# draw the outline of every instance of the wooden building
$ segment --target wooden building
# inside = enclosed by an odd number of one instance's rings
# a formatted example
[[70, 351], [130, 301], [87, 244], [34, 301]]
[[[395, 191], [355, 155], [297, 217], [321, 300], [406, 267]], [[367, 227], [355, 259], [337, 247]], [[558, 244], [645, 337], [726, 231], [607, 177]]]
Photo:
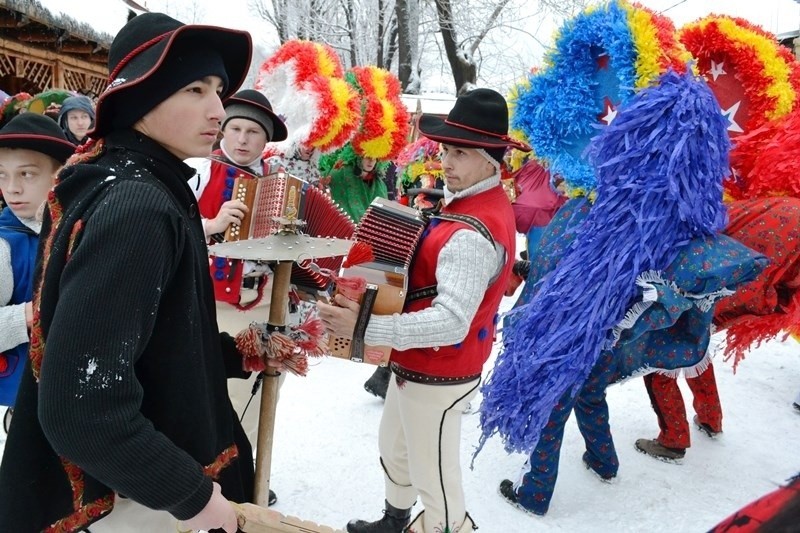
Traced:
[[35, 94], [48, 89], [64, 89], [94, 96], [99, 94], [106, 88], [108, 52], [113, 36], [96, 30], [88, 24], [49, 9], [37, 0], [0, 0], [0, 89], [9, 94], [24, 92]]

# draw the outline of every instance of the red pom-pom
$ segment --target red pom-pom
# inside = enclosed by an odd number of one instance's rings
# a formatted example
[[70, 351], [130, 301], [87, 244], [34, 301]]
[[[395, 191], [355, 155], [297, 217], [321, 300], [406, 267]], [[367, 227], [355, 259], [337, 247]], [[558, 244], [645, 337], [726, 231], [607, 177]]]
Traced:
[[372, 246], [365, 242], [361, 241], [356, 241], [350, 249], [342, 265], [345, 268], [368, 262], [374, 261], [375, 257]]

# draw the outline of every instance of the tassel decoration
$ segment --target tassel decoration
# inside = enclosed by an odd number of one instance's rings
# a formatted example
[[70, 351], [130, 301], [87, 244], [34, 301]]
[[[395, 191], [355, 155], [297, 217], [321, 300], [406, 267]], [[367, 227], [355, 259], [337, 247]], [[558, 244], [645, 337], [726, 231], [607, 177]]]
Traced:
[[342, 264], [343, 268], [348, 268], [357, 265], [369, 262], [374, 261], [375, 257], [373, 248], [370, 244], [363, 241], [355, 241], [348, 253]]

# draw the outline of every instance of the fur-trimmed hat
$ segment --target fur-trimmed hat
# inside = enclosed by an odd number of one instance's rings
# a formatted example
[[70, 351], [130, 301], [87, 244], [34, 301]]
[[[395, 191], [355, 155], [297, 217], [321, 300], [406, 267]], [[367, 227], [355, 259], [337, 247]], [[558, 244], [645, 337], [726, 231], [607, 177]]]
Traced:
[[228, 121], [234, 118], [242, 118], [250, 120], [260, 125], [267, 134], [268, 142], [282, 141], [287, 138], [287, 128], [278, 115], [273, 112], [270, 102], [261, 92], [250, 89], [239, 91], [225, 102], [226, 117], [222, 124], [223, 130]]
[[60, 127], [51, 118], [35, 113], [23, 113], [10, 120], [0, 131], [0, 148], [9, 148], [26, 149], [42, 153], [51, 157], [63, 165], [73, 153], [76, 147], [68, 141]]
[[129, 127], [178, 90], [188, 84], [209, 75], [217, 75], [223, 79], [224, 88], [220, 98], [225, 99], [236, 91], [244, 81], [251, 61], [252, 43], [250, 33], [215, 26], [186, 25], [162, 13], [145, 13], [131, 19], [118, 33], [111, 45], [109, 55], [109, 84], [97, 103], [95, 126], [89, 135], [98, 140], [113, 130]]
[[472, 148], [482, 148], [498, 161], [502, 159], [503, 153], [507, 147], [512, 147], [526, 152], [532, 150], [528, 145], [510, 137], [508, 133], [508, 110], [506, 102], [501, 94], [493, 90], [485, 88], [478, 88], [459, 96], [446, 119], [433, 115], [421, 115], [418, 124], [419, 131], [428, 138], [443, 143]]

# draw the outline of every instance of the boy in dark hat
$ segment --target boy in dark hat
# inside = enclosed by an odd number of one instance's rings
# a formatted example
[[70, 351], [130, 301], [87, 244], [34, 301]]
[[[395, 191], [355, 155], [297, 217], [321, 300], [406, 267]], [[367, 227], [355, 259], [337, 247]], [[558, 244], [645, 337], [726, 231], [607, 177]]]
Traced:
[[81, 145], [89, 141], [88, 132], [94, 124], [95, 116], [95, 111], [91, 100], [87, 96], [79, 95], [66, 98], [61, 106], [58, 116], [57, 121], [69, 141], [76, 145]]
[[[273, 112], [270, 102], [262, 93], [249, 89], [238, 92], [225, 103], [225, 118], [222, 124], [222, 138], [219, 149], [214, 151], [209, 158], [190, 159], [185, 162], [198, 171], [190, 183], [197, 199], [206, 237], [210, 239], [213, 235], [224, 233], [230, 224], [241, 222], [249, 208], [240, 200], [232, 198], [234, 179], [238, 177], [264, 176], [269, 174], [269, 165], [263, 156], [266, 143], [287, 139], [287, 129], [281, 119]], [[236, 305], [239, 304], [245, 266], [243, 262], [236, 262], [232, 267], [228, 261], [215, 258], [211, 266], [216, 300]]]
[[[366, 345], [392, 345], [391, 365], [394, 376], [389, 385], [379, 432], [380, 460], [385, 473], [386, 501], [384, 516], [374, 523], [355, 519], [346, 526], [349, 533], [392, 533], [409, 532], [468, 531], [475, 526], [465, 509], [459, 454], [462, 412], [478, 390], [482, 369], [491, 352], [498, 306], [508, 282], [515, 255], [515, 233], [514, 214], [500, 182], [501, 161], [508, 145], [528, 151], [529, 147], [508, 137], [508, 110], [503, 96], [489, 89], [477, 89], [459, 97], [446, 121], [430, 115], [422, 115], [418, 129], [428, 138], [440, 142], [446, 182], [444, 208], [431, 222], [415, 254], [409, 277], [409, 293], [433, 285], [435, 294], [418, 299], [407, 298], [403, 314], [371, 317], [364, 336]], [[334, 306], [318, 303], [320, 314], [330, 334], [351, 338], [359, 306], [338, 295]], [[410, 524], [411, 508], [419, 494], [425, 509]]]
[[[228, 399], [226, 377], [245, 377], [232, 337], [219, 333], [207, 265], [207, 249], [195, 198], [186, 182], [195, 174], [182, 160], [209, 155], [225, 114], [222, 101], [238, 89], [248, 70], [252, 48], [249, 33], [209, 26], [185, 25], [161, 13], [145, 13], [130, 20], [115, 37], [109, 53], [109, 85], [100, 98], [92, 138], [98, 140], [61, 171], [48, 201], [42, 229], [44, 239], [34, 284], [30, 355], [26, 363], [0, 471], [0, 532], [80, 531], [92, 524], [92, 531], [119, 531], [125, 508], [135, 508], [125, 526], [146, 532], [174, 529], [176, 519], [183, 521], [181, 529], [237, 531], [237, 518], [229, 500], [249, 501], [253, 486], [253, 454]], [[115, 492], [128, 498], [115, 509]]]
[[0, 405], [8, 407], [3, 427], [7, 431], [28, 352], [29, 330], [32, 319], [32, 293], [33, 275], [42, 219], [36, 216], [54, 182], [57, 171], [62, 167], [74, 149], [53, 120], [35, 113], [25, 113], [14, 117], [0, 132], [0, 192], [9, 204], [0, 214], [0, 312]]

